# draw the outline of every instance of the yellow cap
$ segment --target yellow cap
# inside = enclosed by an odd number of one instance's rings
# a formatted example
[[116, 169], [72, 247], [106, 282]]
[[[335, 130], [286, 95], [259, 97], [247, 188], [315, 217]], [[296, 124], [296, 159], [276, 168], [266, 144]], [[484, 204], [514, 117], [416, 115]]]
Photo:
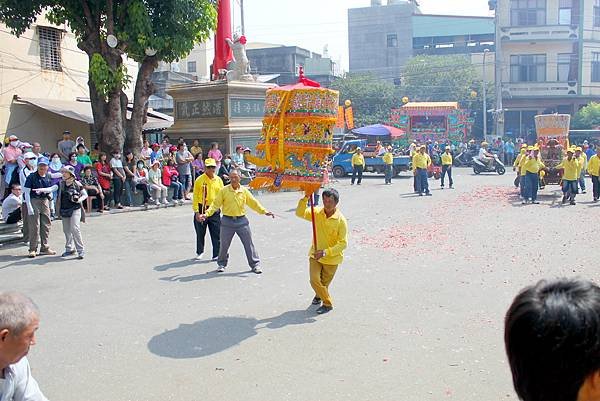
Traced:
[[528, 146], [527, 149], [527, 151], [533, 151], [534, 149], [534, 147], [532, 146]]
[[582, 147], [576, 147], [576, 151], [582, 151], [583, 150]]
[[217, 161], [212, 158], [209, 158], [205, 160], [205, 167], [215, 167], [217, 166], [216, 162]]
[[484, 141], [484, 142], [481, 143], [481, 146], [487, 146], [488, 144], [488, 143]]
[[529, 146], [527, 144], [523, 143], [521, 146], [522, 149], [525, 149]]

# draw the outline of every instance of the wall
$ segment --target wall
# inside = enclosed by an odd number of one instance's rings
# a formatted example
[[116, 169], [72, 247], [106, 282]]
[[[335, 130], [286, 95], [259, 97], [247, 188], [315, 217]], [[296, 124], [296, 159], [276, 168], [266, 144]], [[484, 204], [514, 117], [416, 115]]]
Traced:
[[[384, 79], [393, 80], [400, 77], [403, 66], [412, 56], [412, 15], [415, 8], [413, 4], [399, 4], [395, 5], [348, 9], [349, 56], [349, 72], [365, 73], [372, 72]], [[387, 48], [387, 34], [397, 34], [397, 48]]]
[[[40, 63], [39, 41], [37, 30], [37, 25], [52, 26], [42, 15], [20, 38], [13, 36], [5, 25], [0, 24], [0, 75], [0, 137], [6, 132], [16, 132], [24, 127], [12, 122], [24, 121], [20, 118], [10, 118], [11, 104], [14, 94], [23, 97], [74, 100], [78, 97], [89, 97], [88, 83], [88, 58], [86, 54], [77, 48], [76, 40], [73, 34], [67, 31], [67, 26], [56, 27], [65, 30], [62, 40], [61, 63], [62, 71], [54, 71], [42, 70]], [[138, 68], [137, 63], [126, 60], [129, 75], [136, 77]], [[131, 100], [133, 97], [133, 88], [128, 88], [126, 92]], [[64, 129], [57, 127], [60, 133]]]

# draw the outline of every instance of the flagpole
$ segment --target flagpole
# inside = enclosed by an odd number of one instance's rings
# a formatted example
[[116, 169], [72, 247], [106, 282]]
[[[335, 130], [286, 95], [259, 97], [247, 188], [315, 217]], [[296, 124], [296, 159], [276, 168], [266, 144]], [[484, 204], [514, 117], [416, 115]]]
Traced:
[[315, 217], [314, 200], [313, 202], [314, 197], [314, 193], [310, 195], [309, 201], [311, 209], [311, 217], [312, 227], [313, 243], [315, 253], [318, 249], [317, 248], [317, 241], [316, 222]]

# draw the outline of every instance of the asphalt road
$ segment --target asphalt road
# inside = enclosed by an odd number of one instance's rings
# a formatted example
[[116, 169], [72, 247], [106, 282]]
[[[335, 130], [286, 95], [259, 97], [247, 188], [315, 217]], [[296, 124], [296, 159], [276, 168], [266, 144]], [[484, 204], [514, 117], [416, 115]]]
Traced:
[[[559, 206], [558, 187], [542, 191], [541, 205], [521, 206], [512, 184], [513, 174], [473, 176], [469, 169], [455, 169], [455, 190], [438, 190], [438, 183], [432, 180], [433, 196], [420, 198], [412, 194], [411, 176], [395, 179], [392, 186], [383, 186], [383, 177], [365, 179], [362, 186], [351, 187], [347, 179], [334, 184], [341, 194], [340, 206], [350, 225], [349, 248], [332, 286], [335, 311], [319, 317], [309, 305], [313, 295], [308, 281], [307, 252], [311, 239], [310, 224], [294, 216], [298, 193], [264, 194], [258, 199], [279, 216], [274, 220], [253, 214], [249, 216], [264, 272], [260, 277], [249, 272], [239, 242], [234, 240], [229, 270], [216, 275], [214, 262], [193, 262], [195, 240], [190, 207], [95, 217], [82, 227], [87, 248], [85, 261], [46, 257], [26, 260], [26, 247], [0, 248], [0, 289], [16, 289], [31, 295], [43, 311], [38, 343], [29, 354], [33, 372], [49, 399], [66, 401], [175, 400], [271, 401], [395, 400], [418, 401], [450, 399], [464, 401], [515, 400], [503, 346], [503, 317], [516, 291], [545, 277], [578, 276], [598, 280], [597, 261], [600, 251], [589, 243], [599, 236], [594, 225], [600, 210], [587, 194], [577, 206]], [[52, 225], [51, 246], [61, 252], [64, 244], [60, 223]]]

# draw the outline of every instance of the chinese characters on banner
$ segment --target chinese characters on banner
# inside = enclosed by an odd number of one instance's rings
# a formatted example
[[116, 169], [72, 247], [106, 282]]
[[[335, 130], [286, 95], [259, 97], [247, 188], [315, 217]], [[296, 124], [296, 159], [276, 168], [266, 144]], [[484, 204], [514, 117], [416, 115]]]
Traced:
[[349, 107], [345, 109], [346, 123], [348, 129], [351, 130], [354, 128], [354, 120], [352, 107]]
[[337, 119], [335, 127], [337, 128], [341, 128], [343, 129], [345, 125], [344, 112], [344, 108], [343, 106], [339, 106], [338, 108], [338, 112]]

